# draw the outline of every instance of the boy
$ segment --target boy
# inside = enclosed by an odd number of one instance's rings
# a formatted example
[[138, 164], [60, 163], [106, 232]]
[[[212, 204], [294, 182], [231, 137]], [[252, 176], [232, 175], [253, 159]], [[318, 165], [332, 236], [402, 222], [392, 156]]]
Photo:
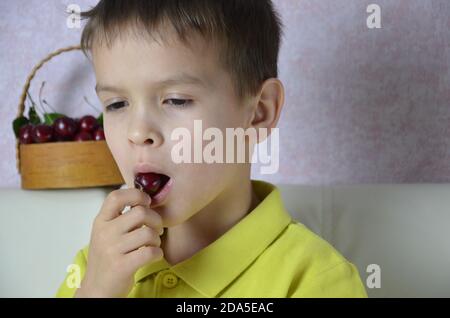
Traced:
[[[292, 219], [283, 207], [279, 190], [270, 183], [250, 179], [251, 163], [174, 163], [172, 133], [181, 126], [192, 133], [195, 120], [201, 120], [204, 128], [215, 128], [224, 132], [226, 128], [269, 129], [276, 127], [284, 101], [284, 87], [277, 77], [277, 63], [282, 24], [270, 0], [138, 0], [132, 1], [102, 0], [91, 10], [81, 15], [89, 19], [83, 31], [81, 43], [84, 52], [91, 55], [97, 81], [96, 92], [103, 105], [106, 141], [128, 187], [112, 191], [105, 200], [93, 224], [90, 243], [76, 255], [74, 262], [80, 269], [82, 279], [80, 289], [64, 281], [57, 293], [57, 297], [367, 297], [357, 269], [326, 242]], [[155, 182], [156, 194], [148, 195], [137, 187], [136, 180], [146, 174], [152, 175], [149, 182]], [[121, 213], [126, 206], [132, 208], [126, 213]]]

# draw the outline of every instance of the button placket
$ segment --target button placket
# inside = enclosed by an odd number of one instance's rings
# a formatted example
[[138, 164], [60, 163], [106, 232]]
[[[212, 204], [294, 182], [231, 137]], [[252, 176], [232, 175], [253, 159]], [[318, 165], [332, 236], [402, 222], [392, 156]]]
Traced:
[[168, 272], [164, 274], [162, 278], [162, 283], [164, 287], [169, 288], [173, 288], [177, 286], [178, 282], [178, 277], [174, 274], [170, 272]]

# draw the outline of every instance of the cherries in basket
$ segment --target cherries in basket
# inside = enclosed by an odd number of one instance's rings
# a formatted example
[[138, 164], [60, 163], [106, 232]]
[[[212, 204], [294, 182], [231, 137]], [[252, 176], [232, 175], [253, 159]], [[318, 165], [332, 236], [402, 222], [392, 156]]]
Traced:
[[[28, 117], [22, 116], [15, 119], [13, 123], [13, 129], [16, 136], [21, 144], [43, 143], [52, 142], [75, 141], [84, 141], [105, 140], [103, 125], [103, 117], [101, 113], [97, 118], [91, 115], [86, 115], [79, 118], [72, 118], [63, 114], [55, 112], [47, 112], [43, 104], [53, 109], [46, 101], [41, 99], [41, 95], [45, 82], [42, 83], [39, 101], [42, 109], [43, 121], [36, 111], [36, 105], [30, 95], [26, 93], [31, 103], [29, 108]], [[95, 107], [89, 103], [85, 97], [86, 102], [93, 107]]]

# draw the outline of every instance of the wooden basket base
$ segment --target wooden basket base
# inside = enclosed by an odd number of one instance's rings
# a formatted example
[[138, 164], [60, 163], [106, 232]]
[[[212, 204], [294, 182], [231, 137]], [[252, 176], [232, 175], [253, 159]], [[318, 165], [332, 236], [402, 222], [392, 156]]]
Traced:
[[120, 185], [125, 183], [108, 147], [105, 141], [86, 141], [82, 142], [54, 142], [38, 144], [21, 144], [19, 149], [20, 159], [21, 185], [23, 189], [42, 189], [75, 188], [106, 186], [111, 186]]

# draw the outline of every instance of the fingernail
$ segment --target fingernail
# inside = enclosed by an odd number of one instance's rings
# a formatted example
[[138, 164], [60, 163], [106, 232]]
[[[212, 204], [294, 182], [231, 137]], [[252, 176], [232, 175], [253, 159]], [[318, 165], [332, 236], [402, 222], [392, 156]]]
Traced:
[[160, 236], [164, 233], [164, 229], [163, 227], [160, 231], [159, 236]]
[[125, 207], [122, 211], [121, 213], [123, 214], [126, 213], [131, 210], [131, 207], [129, 206], [125, 206]]

